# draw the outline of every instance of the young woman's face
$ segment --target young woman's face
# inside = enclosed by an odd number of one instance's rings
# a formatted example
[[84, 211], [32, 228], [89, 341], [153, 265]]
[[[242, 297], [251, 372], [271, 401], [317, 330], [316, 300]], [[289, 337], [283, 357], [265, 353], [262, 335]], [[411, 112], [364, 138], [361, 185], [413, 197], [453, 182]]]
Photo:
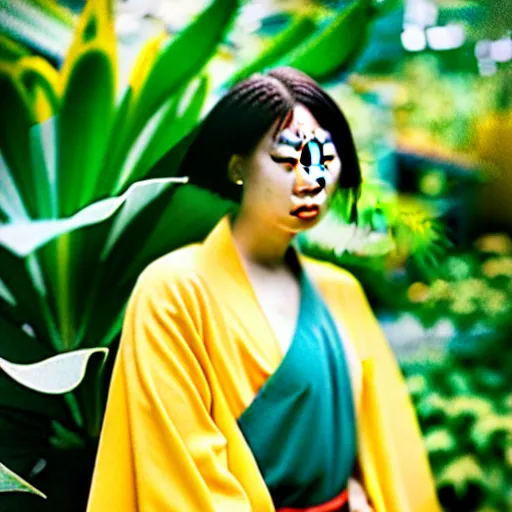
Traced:
[[315, 225], [326, 211], [330, 199], [335, 191], [341, 168], [341, 162], [331, 138], [330, 133], [323, 129], [307, 108], [302, 105], [294, 107], [292, 120], [274, 138], [277, 122], [262, 139], [251, 155], [244, 158], [242, 163], [244, 184], [242, 209], [265, 222], [278, 226], [291, 234], [298, 233]]

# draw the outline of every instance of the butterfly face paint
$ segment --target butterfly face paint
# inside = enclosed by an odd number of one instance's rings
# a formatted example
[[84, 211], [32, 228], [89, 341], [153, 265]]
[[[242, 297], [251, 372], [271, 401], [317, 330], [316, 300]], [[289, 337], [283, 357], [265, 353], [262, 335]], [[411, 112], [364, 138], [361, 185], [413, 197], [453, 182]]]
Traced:
[[328, 179], [328, 169], [326, 164], [331, 161], [336, 157], [335, 147], [332, 141], [330, 134], [318, 127], [308, 138], [306, 135], [297, 135], [287, 128], [281, 133], [270, 156], [275, 162], [290, 165], [296, 172], [300, 163], [308, 175], [310, 175], [323, 189]]
[[302, 199], [293, 210], [292, 214], [302, 218], [312, 218], [319, 213], [320, 206], [314, 198], [319, 198], [326, 187], [331, 188], [334, 182], [334, 174], [329, 170], [330, 163], [337, 159], [336, 150], [330, 134], [321, 128], [316, 128], [313, 132], [307, 135], [300, 130], [296, 133], [289, 129], [282, 130], [270, 155], [273, 161], [284, 165], [289, 169], [294, 171], [296, 176], [296, 185], [294, 189], [294, 195]]

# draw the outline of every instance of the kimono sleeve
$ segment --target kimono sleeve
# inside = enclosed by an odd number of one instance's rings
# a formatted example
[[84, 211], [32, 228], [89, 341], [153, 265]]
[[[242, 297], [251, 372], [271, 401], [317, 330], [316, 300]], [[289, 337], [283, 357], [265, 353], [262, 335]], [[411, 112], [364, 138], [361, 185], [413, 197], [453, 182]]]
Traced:
[[344, 288], [346, 296], [344, 303], [348, 317], [353, 319], [354, 329], [363, 341], [363, 394], [362, 419], [360, 427], [360, 453], [364, 478], [373, 500], [376, 512], [437, 512], [441, 510], [437, 497], [434, 480], [414, 408], [397, 361], [358, 281], [351, 276], [346, 282]]
[[154, 512], [231, 512], [250, 511], [250, 505], [246, 493], [227, 465], [227, 441], [211, 417], [212, 396], [207, 377], [209, 362], [201, 335], [200, 306], [201, 299], [197, 285], [182, 277], [166, 275], [165, 281], [157, 269], [143, 273], [130, 299], [124, 322], [122, 336], [113, 374], [87, 512], [103, 512], [107, 510]]

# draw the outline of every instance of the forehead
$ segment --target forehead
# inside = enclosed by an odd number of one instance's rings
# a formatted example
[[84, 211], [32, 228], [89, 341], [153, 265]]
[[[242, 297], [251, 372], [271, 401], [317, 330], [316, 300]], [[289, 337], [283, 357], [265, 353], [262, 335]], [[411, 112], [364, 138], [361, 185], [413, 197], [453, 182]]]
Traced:
[[301, 130], [307, 132], [311, 132], [320, 127], [320, 125], [311, 112], [308, 108], [301, 104], [299, 104], [294, 107], [292, 116], [289, 123], [283, 128], [287, 128], [293, 131], [297, 130]]
[[285, 130], [290, 130], [297, 134], [303, 133], [307, 135], [310, 135], [317, 129], [322, 127], [320, 125], [308, 108], [301, 104], [296, 104], [288, 120], [283, 124], [282, 120], [277, 120], [260, 141], [255, 150], [270, 151], [275, 145], [281, 134]]
[[308, 108], [299, 103], [293, 109], [290, 115], [286, 120], [285, 123], [280, 126], [277, 134], [278, 138], [281, 131], [287, 130], [297, 134], [305, 135], [313, 133], [320, 125]]

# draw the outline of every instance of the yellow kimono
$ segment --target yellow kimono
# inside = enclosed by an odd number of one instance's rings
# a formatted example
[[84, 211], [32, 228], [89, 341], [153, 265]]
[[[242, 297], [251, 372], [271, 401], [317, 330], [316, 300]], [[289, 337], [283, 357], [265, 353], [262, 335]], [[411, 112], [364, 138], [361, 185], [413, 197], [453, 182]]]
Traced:
[[[231, 237], [229, 221], [225, 216], [204, 242], [175, 251], [153, 262], [141, 275], [129, 301], [113, 375], [87, 512], [273, 512], [275, 505], [252, 450], [242, 432], [238, 420], [282, 363], [283, 355], [246, 276]], [[357, 449], [364, 482], [376, 512], [436, 512], [440, 510], [419, 427], [400, 371], [359, 284], [349, 273], [332, 265], [301, 257], [300, 264], [319, 292], [334, 320], [348, 355], [357, 361], [350, 370], [358, 438]]]

